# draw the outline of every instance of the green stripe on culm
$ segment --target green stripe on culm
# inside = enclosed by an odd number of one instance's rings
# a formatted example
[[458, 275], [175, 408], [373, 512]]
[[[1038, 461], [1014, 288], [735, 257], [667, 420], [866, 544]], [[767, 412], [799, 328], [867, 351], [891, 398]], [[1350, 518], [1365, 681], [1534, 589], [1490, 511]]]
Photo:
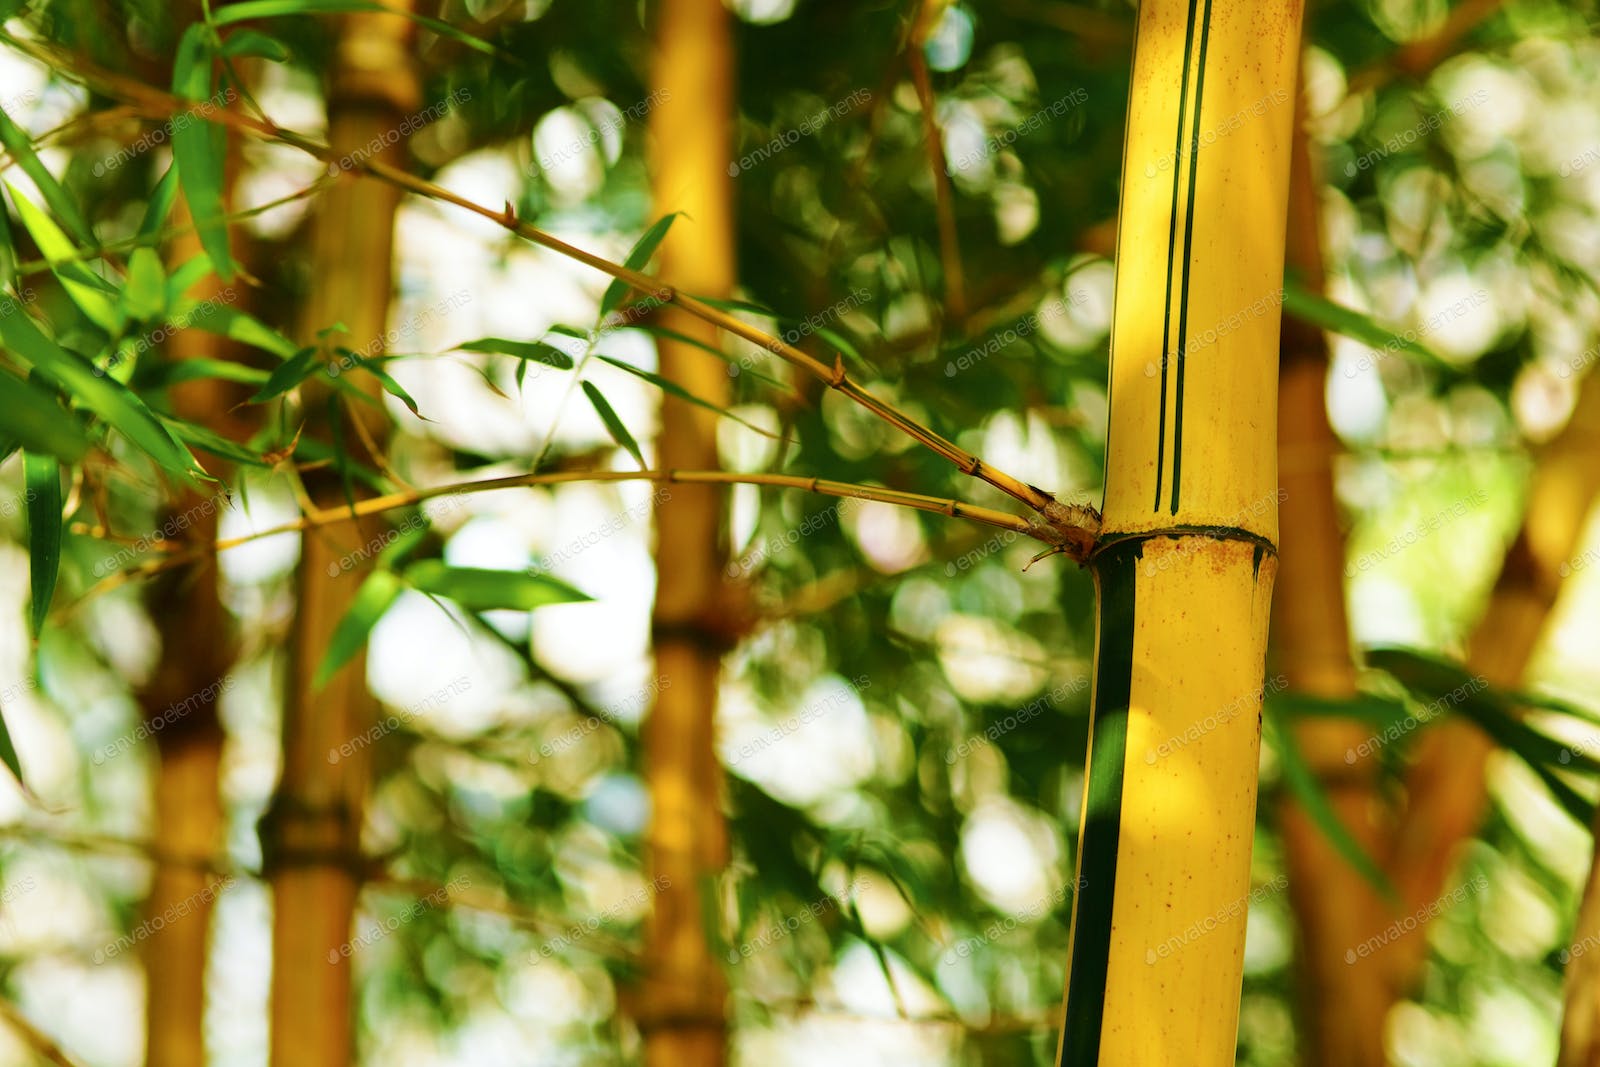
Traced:
[[1058, 1067], [1097, 1067], [1102, 1032], [1120, 830], [1128, 708], [1130, 702], [1136, 596], [1136, 569], [1144, 548], [1142, 538], [1115, 545], [1097, 555], [1092, 562], [1098, 592], [1100, 627], [1097, 640], [1091, 750], [1075, 898], [1064, 1025], [1058, 1053]]

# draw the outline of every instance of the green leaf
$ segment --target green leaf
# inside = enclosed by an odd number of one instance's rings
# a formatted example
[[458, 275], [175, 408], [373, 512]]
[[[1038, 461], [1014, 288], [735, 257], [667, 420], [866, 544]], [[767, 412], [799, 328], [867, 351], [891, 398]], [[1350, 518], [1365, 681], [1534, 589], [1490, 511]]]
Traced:
[[655, 385], [671, 395], [687, 402], [724, 416], [763, 436], [776, 440], [778, 436], [763, 428], [755, 425], [727, 410], [693, 395], [678, 384], [656, 374], [604, 355], [597, 355], [598, 359]]
[[247, 0], [247, 2], [230, 4], [215, 11], [212, 16], [213, 25], [220, 27], [244, 21], [285, 16], [363, 12], [403, 13], [417, 23], [442, 37], [455, 41], [482, 53], [499, 57], [516, 59], [486, 41], [439, 20], [405, 11], [401, 12], [370, 0]]
[[764, 306], [747, 301], [735, 299], [714, 298], [701, 296], [696, 298], [701, 302], [720, 310], [731, 312], [740, 311], [775, 320], [780, 318], [777, 312]]
[[338, 352], [352, 359], [361, 367], [376, 378], [386, 392], [400, 400], [415, 417], [423, 419], [414, 400], [406, 390], [384, 369], [379, 361], [359, 356], [351, 350], [341, 347]]
[[0, 203], [0, 288], [10, 288], [17, 280], [17, 269], [18, 259], [10, 227], [9, 214]]
[[419, 591], [448, 598], [469, 610], [529, 610], [553, 604], [591, 601], [589, 596], [548, 575], [525, 572], [452, 567], [438, 560], [424, 560], [413, 564], [404, 571], [404, 580]]
[[1405, 352], [1417, 357], [1437, 369], [1448, 369], [1449, 365], [1435, 353], [1412, 338], [1398, 335], [1383, 327], [1369, 316], [1330, 301], [1290, 280], [1285, 282], [1283, 293], [1283, 310], [1307, 323], [1360, 342], [1373, 349]]
[[177, 166], [169, 166], [150, 194], [138, 232], [139, 239], [156, 241], [161, 233], [174, 204], [179, 190], [179, 175]]
[[319, 350], [313, 345], [301, 349], [272, 371], [265, 385], [250, 398], [250, 403], [263, 403], [273, 399], [294, 388], [322, 368]]
[[138, 384], [144, 388], [165, 388], [182, 382], [205, 379], [217, 379], [262, 387], [269, 380], [269, 373], [261, 369], [227, 361], [201, 357], [171, 361], [154, 365], [150, 371], [139, 375]]
[[302, 350], [293, 341], [247, 313], [228, 306], [216, 299], [210, 299], [180, 310], [175, 319], [182, 322], [185, 327], [225, 337], [270, 353], [286, 361], [293, 358]]
[[71, 299], [89, 320], [108, 334], [115, 336], [121, 332], [123, 317], [110, 296], [116, 289], [90, 270], [78, 257], [78, 251], [71, 240], [49, 217], [8, 182], [6, 186], [17, 209], [19, 219], [32, 237]]
[[357, 592], [345, 614], [337, 624], [313, 679], [313, 689], [322, 689], [335, 673], [359, 653], [365, 645], [374, 626], [398, 597], [403, 587], [399, 579], [390, 571], [378, 570], [368, 575]]
[[669, 340], [703, 350], [735, 368], [730, 374], [747, 374], [781, 392], [794, 392], [789, 385], [757, 370], [746, 360], [733, 357], [714, 345], [655, 323], [641, 322], [629, 327]]
[[592, 383], [584, 380], [581, 384], [584, 392], [614, 440], [632, 456], [642, 469], [648, 469], [639, 446], [603, 395]]
[[543, 342], [526, 342], [490, 337], [464, 343], [455, 347], [462, 351], [507, 355], [521, 360], [536, 362], [562, 370], [571, 370], [574, 364], [570, 356], [558, 348]]
[[88, 449], [90, 440], [78, 418], [60, 404], [55, 396], [37, 385], [0, 369], [0, 411], [4, 412], [4, 434], [6, 438], [32, 453], [52, 455], [68, 462], [77, 461]]
[[12, 298], [0, 295], [0, 338], [11, 352], [30, 362], [36, 371], [117, 430], [169, 472], [188, 479], [203, 474], [188, 451], [175, 440], [140, 399], [123, 384], [100, 373], [83, 357], [65, 350], [41, 332]]
[[76, 241], [90, 247], [96, 243], [93, 232], [73, 201], [38, 158], [29, 136], [0, 109], [0, 143], [33, 182], [52, 211]]
[[[226, 137], [223, 128], [206, 118], [201, 111], [175, 116], [171, 123], [172, 152], [184, 193], [202, 245], [219, 276], [230, 281], [236, 272], [230, 252], [223, 200]], [[190, 25], [181, 39], [173, 69], [172, 92], [186, 100], [212, 107], [208, 100], [212, 92], [213, 32], [204, 22]], [[224, 9], [233, 12], [245, 4]]]
[[127, 279], [122, 295], [122, 306], [128, 315], [137, 321], [148, 321], [156, 319], [165, 311], [167, 302], [166, 277], [159, 255], [151, 248], [139, 247], [134, 249], [129, 258]]
[[253, 29], [246, 28], [235, 31], [224, 40], [221, 51], [225, 57], [260, 57], [276, 63], [286, 62], [291, 56], [290, 50], [284, 43], [269, 35]]
[[[678, 214], [670, 213], [661, 218], [648, 229], [634, 246], [625, 261], [625, 266], [634, 271], [642, 271], [656, 251]], [[602, 320], [622, 302], [630, 287], [627, 283], [617, 278], [607, 287], [600, 304], [600, 316]]]
[[24, 453], [24, 459], [30, 564], [31, 610], [32, 631], [36, 639], [43, 630], [57, 581], [61, 554], [63, 509], [59, 460], [55, 456]]
[[163, 417], [163, 422], [179, 440], [211, 454], [238, 464], [263, 468], [270, 466], [259, 454], [204, 427], [177, 419]]
[[1392, 903], [1398, 900], [1395, 890], [1387, 876], [1340, 820], [1322, 786], [1301, 755], [1290, 731], [1279, 722], [1276, 716], [1268, 716], [1263, 719], [1266, 734], [1278, 754], [1284, 782], [1291, 794], [1338, 852], [1382, 895]]
[[9, 728], [4, 718], [3, 712], [0, 712], [0, 759], [16, 778], [19, 784], [23, 784], [21, 765]]

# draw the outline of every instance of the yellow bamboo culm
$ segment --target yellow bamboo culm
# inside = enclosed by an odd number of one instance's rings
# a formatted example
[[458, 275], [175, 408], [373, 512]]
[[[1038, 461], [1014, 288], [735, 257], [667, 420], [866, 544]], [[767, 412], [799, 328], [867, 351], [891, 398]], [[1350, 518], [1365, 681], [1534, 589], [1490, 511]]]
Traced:
[[1097, 587], [1095, 690], [1080, 839], [1065, 1014], [1057, 1063], [1066, 1067], [1226, 1067], [1234, 1062], [1255, 809], [1264, 659], [1277, 541], [1276, 391], [1289, 158], [1302, 3], [1263, 5], [1227, 0], [1144, 0], [1139, 10], [1119, 225], [1104, 523], [1091, 564]]

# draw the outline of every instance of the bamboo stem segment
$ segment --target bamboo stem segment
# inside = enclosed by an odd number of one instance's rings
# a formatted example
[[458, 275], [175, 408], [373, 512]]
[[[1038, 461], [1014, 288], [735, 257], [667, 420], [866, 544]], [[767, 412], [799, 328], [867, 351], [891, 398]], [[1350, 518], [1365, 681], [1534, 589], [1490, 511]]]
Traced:
[[1144, 0], [1139, 9], [1119, 228], [1103, 534], [1090, 563], [1097, 587], [1095, 686], [1080, 836], [1064, 1023], [1056, 1062], [1065, 1067], [1223, 1067], [1234, 1062], [1256, 792], [1262, 686], [1270, 597], [1277, 561], [1276, 380], [1290, 141], [1302, 3], [1260, 6], [1236, 0]]

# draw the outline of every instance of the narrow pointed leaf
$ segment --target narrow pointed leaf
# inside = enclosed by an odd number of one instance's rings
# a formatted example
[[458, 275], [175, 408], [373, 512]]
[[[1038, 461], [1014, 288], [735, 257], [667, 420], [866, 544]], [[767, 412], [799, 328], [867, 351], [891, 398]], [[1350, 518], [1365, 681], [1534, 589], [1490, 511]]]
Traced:
[[19, 446], [33, 453], [51, 455], [68, 462], [76, 461], [88, 450], [90, 439], [79, 419], [59, 403], [54, 395], [37, 385], [0, 369], [0, 412], [4, 413], [3, 427], [0, 431], [12, 449]]
[[321, 690], [337, 671], [358, 654], [365, 645], [373, 628], [399, 595], [403, 587], [398, 578], [389, 571], [377, 570], [369, 574], [353, 599], [349, 608], [336, 626], [313, 680], [313, 687]]
[[406, 583], [423, 592], [451, 599], [467, 610], [530, 610], [548, 605], [590, 601], [590, 596], [548, 575], [525, 572], [452, 567], [438, 560], [424, 560], [411, 565], [403, 572]]
[[62, 536], [62, 499], [59, 461], [54, 456], [25, 453], [24, 460], [30, 565], [31, 611], [32, 632], [36, 639], [42, 631], [52, 599], [59, 571]]
[[[201, 114], [187, 115], [187, 121], [172, 123], [172, 151], [184, 194], [202, 244], [219, 277], [230, 281], [236, 271], [230, 253], [223, 198], [226, 139], [224, 129]], [[174, 62], [172, 87], [175, 94], [194, 103], [216, 106], [207, 102], [212, 92], [212, 29], [202, 22], [191, 25], [184, 33]], [[225, 10], [236, 10], [239, 4]]]
[[613, 439], [633, 457], [642, 470], [648, 468], [638, 444], [603, 395], [592, 383], [584, 380], [581, 384], [584, 392]]
[[1307, 323], [1360, 342], [1374, 349], [1407, 353], [1436, 368], [1447, 368], [1448, 364], [1439, 356], [1413, 338], [1398, 335], [1383, 327], [1368, 315], [1335, 303], [1291, 281], [1284, 286], [1283, 311]]
[[88, 319], [108, 334], [115, 335], [120, 332], [123, 319], [113, 300], [114, 287], [92, 272], [78, 257], [78, 251], [72, 241], [48, 215], [10, 184], [6, 183], [21, 222], [31, 235], [67, 294]]
[[95, 243], [94, 234], [75, 203], [39, 159], [29, 136], [0, 109], [0, 143], [33, 182], [51, 210], [75, 240], [87, 246]]
[[165, 273], [158, 254], [152, 248], [140, 247], [133, 250], [129, 258], [127, 279], [122, 295], [123, 308], [130, 317], [139, 321], [149, 321], [157, 318], [166, 310], [167, 298]]
[[218, 299], [210, 299], [181, 310], [174, 317], [187, 328], [223, 336], [270, 353], [287, 361], [302, 351], [292, 340], [247, 313], [228, 306]]
[[[333, 14], [376, 11], [394, 13], [395, 9], [370, 0], [249, 0], [221, 7], [212, 14], [212, 21], [215, 26], [222, 27], [242, 21], [294, 15]], [[436, 34], [488, 55], [517, 59], [495, 46], [452, 25], [434, 18], [403, 11], [412, 21]]]
[[384, 390], [401, 401], [415, 417], [423, 419], [413, 398], [382, 366], [379, 361], [357, 356], [348, 349], [339, 349], [341, 353], [354, 358], [361, 367], [379, 381]]
[[527, 342], [491, 337], [467, 342], [455, 347], [464, 351], [507, 355], [522, 360], [540, 363], [561, 370], [571, 370], [575, 364], [568, 354], [553, 346], [542, 342]]
[[238, 464], [263, 468], [270, 466], [259, 454], [204, 427], [177, 419], [163, 418], [165, 424], [179, 440], [203, 451]]
[[598, 359], [653, 384], [673, 396], [726, 417], [763, 436], [776, 440], [777, 436], [765, 429], [755, 425], [725, 409], [695, 396], [676, 383], [656, 374], [604, 355], [598, 355]]
[[[623, 264], [634, 271], [643, 271], [666, 235], [678, 213], [669, 213], [661, 218], [648, 229], [634, 246]], [[607, 288], [600, 303], [600, 316], [602, 320], [622, 302], [630, 287], [626, 282], [616, 278]]]
[[85, 358], [64, 350], [37, 328], [12, 297], [0, 296], [0, 336], [8, 350], [28, 361], [37, 372], [118, 431], [170, 473], [189, 478], [203, 474], [188, 451], [177, 442], [142, 401], [123, 384], [98, 372]]
[[174, 165], [170, 165], [151, 192], [137, 235], [143, 239], [155, 239], [162, 231], [174, 205], [179, 191], [179, 179], [178, 168]]
[[290, 49], [284, 43], [269, 35], [256, 30], [246, 28], [235, 31], [224, 40], [221, 52], [228, 57], [259, 57], [278, 63], [286, 62], [291, 56]]
[[250, 399], [249, 403], [263, 403], [280, 396], [300, 384], [322, 368], [318, 348], [309, 346], [301, 349], [283, 363], [273, 370], [266, 383]]

